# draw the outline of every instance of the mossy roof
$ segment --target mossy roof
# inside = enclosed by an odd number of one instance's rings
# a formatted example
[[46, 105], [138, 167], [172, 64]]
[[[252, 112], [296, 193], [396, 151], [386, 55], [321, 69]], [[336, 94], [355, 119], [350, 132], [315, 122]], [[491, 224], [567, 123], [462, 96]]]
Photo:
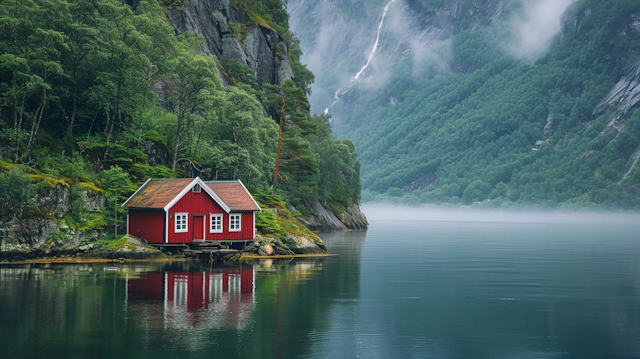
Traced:
[[205, 181], [205, 184], [223, 200], [229, 207], [231, 211], [260, 211], [261, 209], [241, 181], [237, 180], [235, 181]]
[[182, 190], [194, 180], [193, 178], [186, 178], [184, 179], [152, 179], [146, 182], [125, 204], [126, 207], [156, 209], [162, 209], [181, 193]]

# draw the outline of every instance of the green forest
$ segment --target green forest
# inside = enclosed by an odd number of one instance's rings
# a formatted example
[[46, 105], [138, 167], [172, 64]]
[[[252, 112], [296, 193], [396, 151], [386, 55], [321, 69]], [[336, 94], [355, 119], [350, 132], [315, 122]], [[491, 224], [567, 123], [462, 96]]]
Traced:
[[[577, 19], [575, 24], [565, 24], [562, 32], [556, 35], [548, 52], [534, 61], [515, 57], [503, 46], [509, 24], [508, 20], [480, 21], [478, 28], [467, 30], [462, 25], [442, 42], [440, 52], [450, 71], [442, 71], [442, 65], [433, 61], [415, 62], [411, 55], [393, 65], [391, 77], [382, 89], [357, 88], [346, 95], [334, 109], [334, 131], [339, 137], [353, 139], [362, 161], [363, 201], [514, 208], [595, 209], [640, 209], [640, 169], [634, 156], [640, 148], [640, 111], [629, 111], [618, 117], [616, 106], [595, 108], [640, 56], [640, 32], [632, 27], [634, 14], [640, 13], [640, 1], [606, 1], [580, 0], [570, 5], [564, 17]], [[443, 2], [423, 1], [426, 10], [437, 11]]]
[[[353, 144], [346, 140], [335, 140], [326, 116], [309, 116], [307, 96], [313, 76], [299, 60], [301, 54], [298, 42], [289, 31], [285, 4], [279, 0], [233, 0], [231, 5], [245, 10], [251, 22], [278, 31], [287, 46], [294, 77], [281, 85], [259, 84], [249, 68], [239, 63], [222, 64], [216, 57], [202, 54], [200, 36], [187, 32], [177, 36], [165, 15], [167, 6], [179, 6], [180, 2], [155, 0], [132, 2], [113, 0], [13, 0], [0, 2], [0, 190], [0, 223], [15, 218], [38, 217], [62, 220], [73, 230], [93, 230], [117, 223], [124, 227], [126, 209], [119, 206], [148, 178], [200, 177], [205, 180], [241, 179], [250, 191], [259, 197], [276, 193], [296, 209], [298, 215], [307, 215], [305, 205], [319, 201], [338, 213], [359, 200], [360, 192], [359, 162]], [[67, 191], [64, 201], [69, 209], [61, 219], [51, 212], [47, 200], [55, 188]], [[83, 202], [81, 192], [105, 197], [103, 208], [93, 208]], [[154, 89], [159, 83], [170, 84], [169, 94], [162, 106]], [[236, 23], [236, 36], [242, 37], [243, 27]], [[230, 86], [223, 86], [219, 73], [225, 77]], [[274, 177], [277, 156], [279, 175]]]

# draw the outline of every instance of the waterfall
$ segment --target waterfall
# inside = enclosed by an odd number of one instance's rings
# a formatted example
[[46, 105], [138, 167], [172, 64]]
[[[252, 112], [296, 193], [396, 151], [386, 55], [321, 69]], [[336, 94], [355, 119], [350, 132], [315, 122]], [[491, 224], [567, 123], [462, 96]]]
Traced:
[[349, 82], [338, 89], [334, 94], [334, 102], [327, 107], [324, 112], [326, 114], [330, 111], [328, 110], [340, 101], [339, 96], [347, 92], [359, 79], [362, 73], [367, 69], [377, 50], [379, 42], [380, 34], [386, 15], [392, 3], [397, 0], [390, 0], [385, 7], [380, 20], [377, 31], [376, 39], [368, 58], [366, 63], [356, 74]]

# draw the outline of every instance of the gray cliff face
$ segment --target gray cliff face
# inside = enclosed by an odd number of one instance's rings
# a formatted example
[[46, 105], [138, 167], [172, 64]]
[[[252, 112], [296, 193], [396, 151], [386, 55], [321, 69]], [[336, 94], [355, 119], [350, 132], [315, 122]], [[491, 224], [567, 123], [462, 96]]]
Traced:
[[617, 107], [616, 111], [611, 117], [611, 119], [627, 118], [637, 107], [640, 102], [640, 59], [635, 59], [630, 65], [620, 79], [595, 109], [593, 115], [599, 115], [605, 113], [608, 109]]
[[[245, 10], [241, 7], [236, 7], [230, 4], [228, 0], [185, 0], [178, 6], [171, 7], [166, 9], [167, 18], [174, 28], [176, 36], [188, 31], [195, 33], [203, 39], [202, 51], [209, 55], [216, 56], [224, 67], [229, 60], [234, 60], [253, 69], [254, 73], [260, 84], [274, 84], [281, 85], [284, 81], [293, 77], [293, 73], [287, 54], [287, 49], [280, 34], [271, 29], [251, 23]], [[231, 23], [242, 24], [244, 34], [236, 34], [229, 25]], [[220, 72], [220, 77], [224, 85], [227, 85], [225, 76]]]
[[351, 205], [346, 211], [337, 216], [329, 210], [325, 208], [322, 204], [316, 201], [313, 205], [309, 206], [311, 214], [308, 219], [298, 219], [306, 226], [313, 231], [330, 231], [353, 230], [363, 230], [368, 228], [368, 222], [365, 216], [361, 211], [359, 205], [355, 204]]

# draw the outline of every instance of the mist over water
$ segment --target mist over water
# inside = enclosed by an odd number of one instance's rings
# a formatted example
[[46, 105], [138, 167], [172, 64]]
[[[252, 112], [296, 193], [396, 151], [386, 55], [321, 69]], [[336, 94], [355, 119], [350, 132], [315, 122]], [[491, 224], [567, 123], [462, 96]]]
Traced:
[[529, 211], [523, 210], [519, 211], [495, 210], [464, 208], [451, 208], [416, 206], [407, 206], [384, 204], [363, 204], [362, 209], [370, 222], [381, 221], [412, 221], [435, 222], [469, 222], [492, 223], [504, 223], [553, 224], [624, 224], [637, 225], [640, 232], [640, 214], [634, 213], [583, 212], [537, 211]]

